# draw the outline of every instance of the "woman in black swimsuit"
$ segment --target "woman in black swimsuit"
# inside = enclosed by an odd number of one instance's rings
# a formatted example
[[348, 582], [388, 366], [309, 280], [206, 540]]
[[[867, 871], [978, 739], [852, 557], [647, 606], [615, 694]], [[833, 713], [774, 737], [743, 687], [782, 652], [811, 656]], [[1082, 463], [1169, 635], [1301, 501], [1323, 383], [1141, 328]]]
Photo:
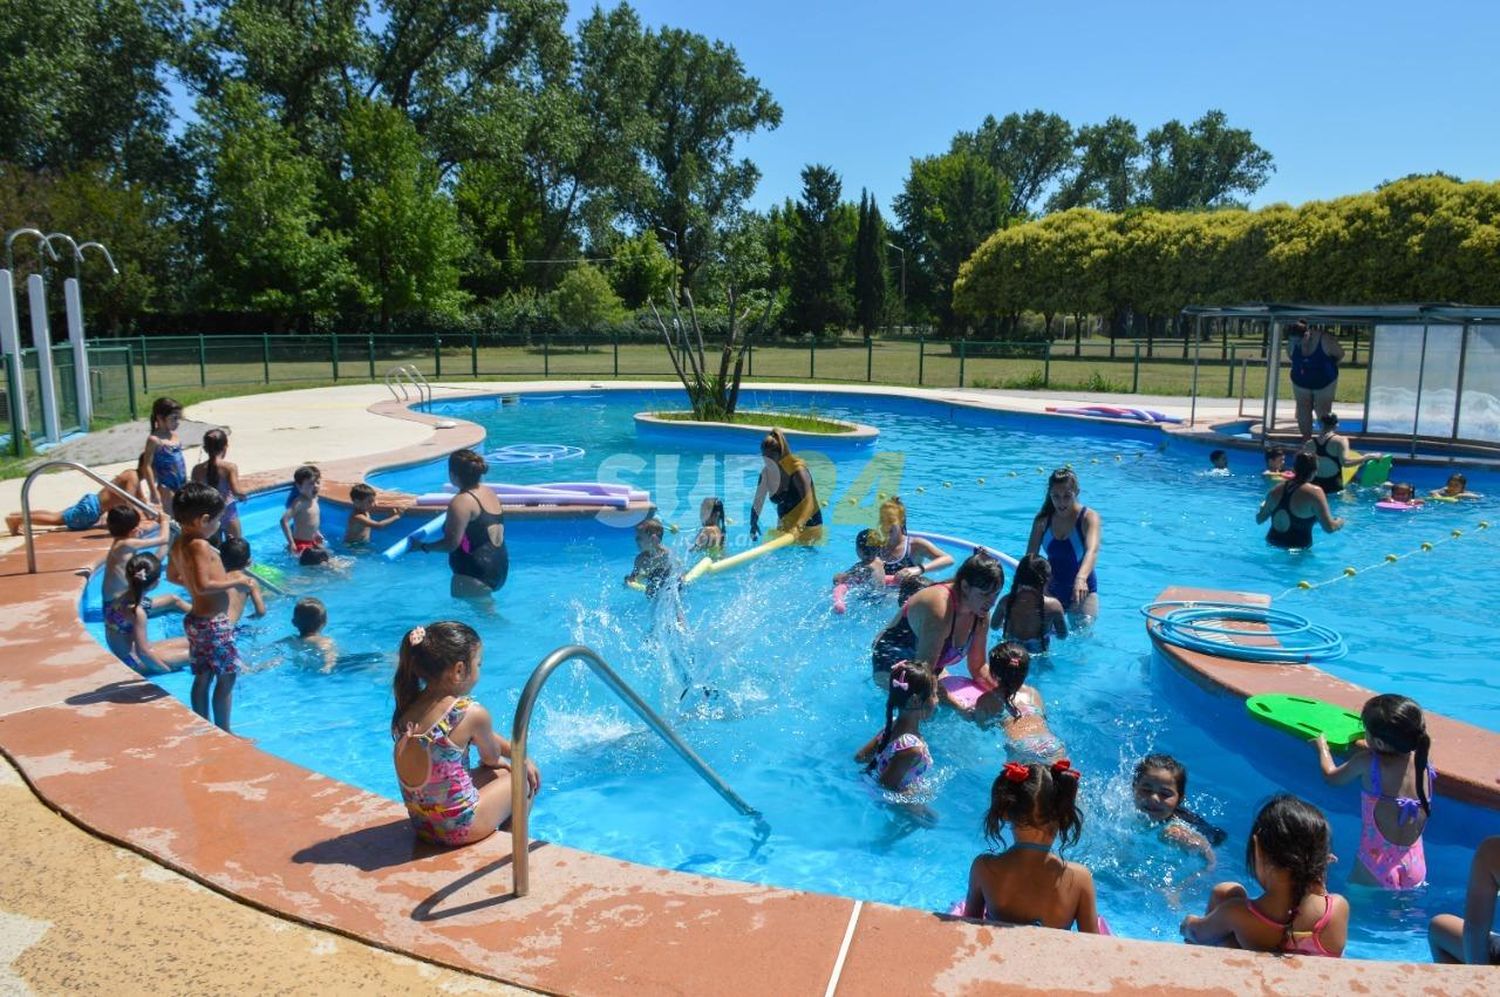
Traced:
[[450, 502], [442, 540], [418, 542], [415, 546], [419, 551], [447, 551], [453, 576], [451, 590], [454, 598], [486, 598], [504, 585], [508, 574], [508, 555], [504, 540], [503, 514], [500, 502], [492, 490], [482, 485], [483, 477], [488, 468], [483, 458], [473, 450], [464, 449], [454, 452], [449, 458], [449, 479], [459, 491]]
[[1318, 458], [1310, 452], [1300, 452], [1295, 459], [1294, 476], [1279, 483], [1268, 493], [1256, 517], [1256, 523], [1272, 521], [1266, 539], [1272, 545], [1289, 549], [1308, 548], [1312, 543], [1312, 526], [1319, 521], [1326, 532], [1334, 532], [1344, 526], [1344, 520], [1332, 516], [1325, 492], [1312, 482], [1318, 468]]

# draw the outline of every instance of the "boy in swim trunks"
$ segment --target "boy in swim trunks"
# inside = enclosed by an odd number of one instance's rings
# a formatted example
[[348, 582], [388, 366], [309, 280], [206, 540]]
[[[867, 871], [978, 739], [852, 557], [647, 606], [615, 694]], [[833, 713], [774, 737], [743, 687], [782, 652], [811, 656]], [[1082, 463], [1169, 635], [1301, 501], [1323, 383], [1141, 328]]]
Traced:
[[192, 707], [201, 716], [209, 720], [211, 698], [213, 722], [229, 733], [233, 687], [243, 665], [235, 645], [234, 625], [228, 615], [231, 590], [253, 590], [253, 581], [242, 572], [226, 573], [217, 550], [208, 541], [219, 532], [225, 505], [222, 495], [211, 486], [188, 481], [175, 496], [173, 515], [182, 530], [171, 551], [169, 579], [187, 588], [192, 597], [191, 610], [183, 619], [194, 680], [191, 692]]
[[[298, 557], [300, 563], [311, 564], [326, 562], [328, 558], [325, 548], [325, 540], [320, 531], [321, 512], [318, 498], [322, 475], [313, 465], [304, 465], [297, 469], [285, 512], [281, 518], [281, 526], [287, 541], [287, 550]], [[321, 557], [317, 554], [312, 551], [322, 551]]]
[[372, 487], [362, 482], [351, 486], [350, 497], [353, 508], [347, 524], [344, 539], [346, 546], [365, 546], [370, 543], [371, 531], [391, 525], [401, 518], [400, 509], [393, 510], [385, 519], [376, 519], [373, 515], [377, 495]]

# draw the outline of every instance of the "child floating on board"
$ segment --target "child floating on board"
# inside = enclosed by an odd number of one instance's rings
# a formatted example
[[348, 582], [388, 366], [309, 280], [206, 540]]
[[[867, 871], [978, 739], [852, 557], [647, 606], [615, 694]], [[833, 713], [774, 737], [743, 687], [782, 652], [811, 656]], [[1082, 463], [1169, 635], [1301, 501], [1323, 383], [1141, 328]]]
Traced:
[[147, 609], [151, 603], [145, 594], [158, 583], [161, 573], [161, 562], [151, 552], [140, 552], [130, 557], [124, 568], [128, 588], [104, 607], [104, 625], [107, 645], [120, 660], [139, 673], [146, 676], [169, 673], [180, 669], [188, 663], [189, 655], [185, 642], [180, 640], [155, 644], [149, 639]]
[[1152, 754], [1141, 760], [1135, 768], [1132, 781], [1132, 790], [1136, 809], [1154, 824], [1158, 825], [1163, 839], [1203, 856], [1211, 869], [1217, 861], [1212, 847], [1224, 842], [1226, 833], [1184, 806], [1188, 770], [1179, 762], [1168, 754]]
[[1387, 494], [1384, 499], [1379, 505], [1383, 506], [1387, 503], [1407, 509], [1414, 509], [1421, 508], [1424, 504], [1423, 500], [1417, 497], [1414, 485], [1406, 482], [1384, 482], [1378, 487]]
[[202, 446], [207, 459], [192, 468], [191, 480], [216, 488], [225, 499], [225, 510], [221, 523], [224, 535], [230, 538], [238, 538], [242, 535], [236, 503], [245, 501], [248, 497], [240, 486], [237, 465], [221, 459], [227, 451], [229, 437], [224, 429], [213, 429], [204, 434]]
[[892, 668], [887, 699], [884, 729], [856, 753], [855, 760], [866, 763], [866, 769], [882, 788], [898, 793], [919, 787], [932, 762], [930, 751], [920, 732], [920, 724], [931, 716], [937, 704], [937, 683], [928, 666], [918, 662], [899, 662]]
[[[466, 845], [487, 837], [511, 817], [510, 742], [494, 731], [489, 712], [470, 696], [480, 677], [482, 646], [478, 633], [464, 623], [448, 621], [413, 628], [402, 637], [394, 680], [395, 709], [392, 720], [395, 770], [413, 829], [420, 839], [446, 846]], [[526, 765], [527, 796], [534, 796], [542, 784], [538, 769], [528, 758]], [[470, 749], [477, 751], [480, 765], [470, 769], [468, 764]]]
[[1361, 781], [1361, 833], [1356, 863], [1349, 881], [1391, 890], [1407, 890], [1422, 885], [1426, 879], [1426, 864], [1422, 836], [1431, 810], [1430, 787], [1437, 774], [1428, 761], [1431, 743], [1420, 707], [1412, 699], [1392, 694], [1373, 696], [1364, 706], [1360, 714], [1366, 733], [1362, 747], [1356, 747], [1344, 764], [1335, 765], [1326, 739], [1320, 734], [1314, 741], [1324, 778], [1332, 785], [1346, 785], [1357, 780]]
[[1204, 917], [1187, 916], [1179, 927], [1187, 943], [1233, 947], [1256, 951], [1334, 957], [1341, 956], [1347, 940], [1349, 905], [1344, 897], [1328, 892], [1326, 884], [1332, 833], [1321, 811], [1296, 797], [1281, 793], [1268, 802], [1256, 816], [1247, 849], [1246, 864], [1264, 891], [1253, 901], [1242, 884], [1225, 882], [1214, 887]]
[[1290, 471], [1285, 468], [1286, 449], [1280, 446], [1273, 446], [1266, 450], [1264, 455], [1265, 467], [1263, 475], [1277, 482], [1286, 477], [1290, 476]]
[[623, 579], [628, 586], [641, 589], [649, 597], [655, 597], [665, 583], [677, 573], [675, 562], [670, 553], [663, 545], [664, 527], [660, 519], [648, 518], [638, 524], [635, 530], [635, 536], [638, 552], [630, 573]]
[[294, 482], [288, 497], [285, 511], [281, 518], [281, 527], [287, 540], [287, 550], [298, 557], [299, 563], [306, 565], [326, 563], [329, 559], [325, 537], [320, 533], [321, 517], [319, 498], [321, 475], [315, 466], [303, 465], [294, 472]]
[[359, 483], [350, 487], [350, 496], [352, 507], [344, 537], [344, 541], [347, 546], [365, 546], [369, 544], [372, 529], [379, 529], [393, 524], [401, 518], [401, 510], [395, 509], [384, 519], [375, 518], [374, 512], [377, 494], [369, 484]]
[[1461, 499], [1481, 499], [1482, 495], [1468, 490], [1466, 476], [1461, 473], [1455, 473], [1450, 476], [1442, 489], [1435, 489], [1430, 493], [1430, 497], [1445, 501], [1455, 501]]
[[726, 520], [723, 499], [716, 497], [705, 498], [700, 507], [700, 517], [701, 527], [693, 543], [692, 550], [703, 552], [716, 559], [723, 556], [726, 544]]
[[[1045, 705], [1041, 695], [1035, 688], [1025, 684], [1029, 674], [1030, 654], [1018, 643], [1002, 642], [989, 651], [984, 678], [996, 684], [968, 706], [974, 719], [982, 721], [998, 718], [1006, 735], [1008, 756], [1014, 761], [1048, 764], [1066, 755], [1066, 746], [1049, 728], [1045, 714]], [[962, 711], [967, 704], [963, 680], [955, 678], [944, 682], [950, 702]], [[976, 682], [971, 684], [971, 689], [982, 685]]]
[[985, 837], [998, 846], [1004, 844], [1003, 829], [1008, 824], [1014, 841], [1004, 852], [982, 854], [972, 861], [963, 916], [1066, 930], [1076, 925], [1079, 932], [1100, 934], [1094, 882], [1088, 868], [1055, 855], [1052, 848], [1061, 837], [1063, 850], [1077, 842], [1084, 822], [1077, 806], [1079, 775], [1065, 758], [1049, 766], [1007, 762], [992, 784], [990, 805], [983, 822]]

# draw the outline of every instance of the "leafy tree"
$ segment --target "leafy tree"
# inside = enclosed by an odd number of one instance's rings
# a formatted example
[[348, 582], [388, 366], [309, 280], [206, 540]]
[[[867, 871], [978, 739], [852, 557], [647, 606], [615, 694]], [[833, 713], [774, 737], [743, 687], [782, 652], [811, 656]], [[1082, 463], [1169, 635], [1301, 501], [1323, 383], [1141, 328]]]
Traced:
[[988, 163], [973, 153], [957, 152], [912, 161], [911, 170], [901, 194], [895, 199], [894, 209], [902, 224], [914, 292], [928, 304], [943, 330], [953, 331], [956, 324], [952, 304], [952, 287], [962, 264], [1001, 224], [1008, 193], [1004, 183]]
[[596, 331], [623, 318], [624, 311], [621, 301], [611, 286], [608, 278], [597, 268], [587, 263], [582, 263], [572, 269], [563, 277], [553, 295], [553, 301], [557, 316], [566, 331]]
[[664, 28], [644, 33], [644, 43], [649, 59], [645, 115], [657, 125], [641, 151], [647, 183], [629, 199], [629, 214], [642, 230], [668, 229], [681, 239], [676, 254], [687, 287], [710, 254], [715, 234], [753, 192], [761, 173], [749, 159], [735, 159], [735, 141], [762, 128], [776, 128], [781, 121], [781, 109], [757, 79], [747, 74], [734, 48], [691, 32]]
[[1148, 133], [1145, 140], [1146, 162], [1140, 174], [1145, 203], [1159, 210], [1193, 210], [1236, 205], [1235, 196], [1252, 194], [1265, 183], [1273, 169], [1271, 154], [1253, 142], [1249, 130], [1229, 128], [1224, 112], [1212, 109], [1187, 128], [1174, 119]]
[[346, 157], [340, 200], [345, 227], [351, 237], [349, 253], [361, 280], [364, 300], [378, 310], [382, 332], [389, 330], [393, 315], [418, 308], [441, 314], [454, 314], [466, 298], [458, 288], [459, 262], [469, 250], [452, 201], [440, 188], [438, 166], [427, 154], [409, 118], [394, 107], [377, 101], [358, 101], [344, 117], [342, 141]]
[[858, 227], [853, 258], [854, 307], [857, 322], [868, 338], [880, 325], [885, 316], [889, 281], [885, 263], [887, 233], [877, 204], [872, 196], [862, 190], [858, 211]]
[[160, 180], [176, 159], [168, 133], [169, 107], [165, 75], [177, 37], [183, 29], [183, 8], [179, 0], [53, 0], [47, 3], [8, 3], [0, 15], [0, 143], [0, 158], [33, 169], [66, 172], [85, 167], [136, 182]]
[[614, 259], [610, 267], [610, 278], [614, 291], [628, 308], [639, 308], [652, 299], [664, 301], [673, 294], [676, 278], [676, 266], [654, 234], [643, 232], [618, 244], [612, 252]]
[[786, 319], [793, 328], [819, 334], [831, 327], [842, 327], [850, 318], [851, 308], [846, 281], [846, 264], [848, 256], [840, 230], [839, 217], [841, 181], [833, 169], [815, 164], [802, 169], [803, 193], [796, 207], [796, 222], [791, 249], [792, 273]]
[[204, 215], [204, 245], [208, 264], [205, 297], [214, 304], [266, 312], [274, 317], [278, 331], [297, 315], [330, 311], [355, 282], [348, 258], [349, 238], [324, 227], [320, 213], [319, 164], [300, 151], [292, 133], [272, 116], [271, 109], [247, 86], [229, 82], [215, 101], [200, 103], [201, 124], [191, 139], [206, 158], [206, 178], [214, 197]]
[[1068, 170], [1074, 159], [1074, 133], [1071, 125], [1059, 115], [1032, 109], [1024, 114], [1012, 113], [999, 121], [988, 115], [974, 133], [960, 132], [953, 140], [951, 152], [973, 152], [985, 160], [1008, 185], [1010, 194], [1004, 210], [1006, 218], [1028, 215], [1042, 193]]
[[1135, 202], [1138, 179], [1137, 161], [1144, 149], [1133, 122], [1112, 115], [1104, 124], [1079, 127], [1074, 139], [1076, 155], [1072, 169], [1061, 181], [1059, 188], [1048, 203], [1048, 211], [1063, 211], [1076, 207], [1091, 207], [1112, 212], [1122, 212]]

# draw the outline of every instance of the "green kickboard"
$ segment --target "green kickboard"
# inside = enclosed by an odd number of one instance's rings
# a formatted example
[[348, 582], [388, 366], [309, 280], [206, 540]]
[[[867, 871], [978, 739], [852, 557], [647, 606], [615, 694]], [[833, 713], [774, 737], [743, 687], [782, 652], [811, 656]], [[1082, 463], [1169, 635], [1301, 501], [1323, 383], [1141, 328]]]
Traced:
[[1321, 732], [1334, 750], [1346, 750], [1356, 741], [1364, 736], [1364, 729], [1359, 714], [1324, 701], [1304, 697], [1281, 694], [1267, 694], [1249, 697], [1244, 704], [1252, 717], [1268, 725], [1310, 741]]

